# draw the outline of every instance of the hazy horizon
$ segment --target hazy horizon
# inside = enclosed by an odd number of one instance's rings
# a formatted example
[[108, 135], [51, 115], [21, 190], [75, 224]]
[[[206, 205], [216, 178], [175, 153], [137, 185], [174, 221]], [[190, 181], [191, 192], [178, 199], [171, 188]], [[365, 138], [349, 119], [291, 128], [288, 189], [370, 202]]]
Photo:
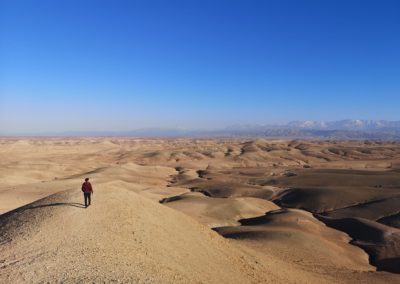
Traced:
[[[273, 134], [289, 128], [294, 131], [298, 130], [297, 138], [302, 138], [302, 134], [307, 133], [315, 133], [310, 138], [324, 137], [325, 134], [333, 133], [332, 131], [347, 131], [350, 136], [336, 137], [339, 139], [351, 138], [360, 139], [369, 139], [368, 134], [374, 133], [377, 135], [372, 139], [397, 140], [400, 133], [400, 121], [374, 120], [344, 119], [336, 121], [317, 121], [313, 120], [293, 121], [282, 123], [246, 124], [236, 124], [213, 128], [204, 128], [162, 127], [134, 128], [125, 130], [109, 129], [93, 130], [89, 129], [83, 130], [46, 131], [40, 132], [0, 132], [0, 137], [66, 137], [70, 136], [77, 137], [96, 137], [109, 136], [116, 137], [120, 136], [125, 137], [205, 137], [227, 137], [239, 135], [247, 135], [257, 137], [260, 135], [266, 137], [279, 137]], [[287, 135], [283, 133], [281, 137], [292, 137], [290, 131]], [[270, 130], [271, 132], [262, 134], [264, 130]], [[336, 135], [332, 134], [331, 139]]]
[[219, 129], [238, 124], [281, 124], [298, 120], [332, 121], [346, 119], [355, 119], [400, 121], [400, 39], [398, 35], [400, 28], [400, 3], [396, 1], [309, 1], [117, 1], [0, 1], [0, 134], [22, 134], [59, 133], [73, 131], [127, 131], [152, 128], [171, 129]]

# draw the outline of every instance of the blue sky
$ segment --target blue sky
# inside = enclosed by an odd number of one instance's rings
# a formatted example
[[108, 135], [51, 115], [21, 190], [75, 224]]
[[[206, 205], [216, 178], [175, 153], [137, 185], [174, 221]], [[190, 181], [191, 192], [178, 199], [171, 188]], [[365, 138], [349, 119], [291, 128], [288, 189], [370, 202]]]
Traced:
[[82, 1], [0, 0], [0, 134], [56, 132], [76, 130], [124, 130], [153, 127], [218, 128], [239, 123], [262, 124], [287, 122], [294, 120], [334, 120], [350, 118], [400, 120], [400, 1], [335, 0], [214, 1], [132, 1]]

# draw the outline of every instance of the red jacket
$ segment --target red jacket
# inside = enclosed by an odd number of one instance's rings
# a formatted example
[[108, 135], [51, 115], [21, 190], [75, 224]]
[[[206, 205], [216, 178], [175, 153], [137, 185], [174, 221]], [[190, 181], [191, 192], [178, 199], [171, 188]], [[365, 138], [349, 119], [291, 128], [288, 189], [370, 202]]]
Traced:
[[82, 185], [82, 191], [85, 193], [93, 193], [93, 190], [90, 182], [84, 182]]

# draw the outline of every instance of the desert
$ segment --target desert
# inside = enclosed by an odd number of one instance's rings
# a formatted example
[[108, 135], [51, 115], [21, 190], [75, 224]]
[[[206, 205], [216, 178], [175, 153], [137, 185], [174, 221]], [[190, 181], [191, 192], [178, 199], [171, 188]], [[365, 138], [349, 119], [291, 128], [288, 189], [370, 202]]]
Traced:
[[[400, 142], [314, 140], [222, 139], [67, 138], [1, 138], [0, 143], [0, 247], [0, 283], [85, 283], [89, 282], [156, 283], [395, 283], [400, 282], [400, 146]], [[85, 177], [90, 177], [94, 189], [92, 206], [85, 208], [80, 187]]]
[[400, 284], [400, 66], [400, 1], [321, 1], [299, 0], [277, 1], [94, 0], [24, 1], [2, 0], [0, 7], [0, 284], [51, 283], [241, 284], [256, 283], [287, 284], [349, 283]]

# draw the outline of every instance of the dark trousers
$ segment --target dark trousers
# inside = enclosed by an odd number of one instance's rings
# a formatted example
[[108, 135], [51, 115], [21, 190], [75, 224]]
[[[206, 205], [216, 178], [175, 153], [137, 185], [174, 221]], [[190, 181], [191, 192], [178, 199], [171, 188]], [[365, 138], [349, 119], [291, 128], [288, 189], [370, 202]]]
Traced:
[[91, 194], [90, 192], [88, 193], [84, 193], [84, 198], [85, 206], [87, 206], [91, 204]]

